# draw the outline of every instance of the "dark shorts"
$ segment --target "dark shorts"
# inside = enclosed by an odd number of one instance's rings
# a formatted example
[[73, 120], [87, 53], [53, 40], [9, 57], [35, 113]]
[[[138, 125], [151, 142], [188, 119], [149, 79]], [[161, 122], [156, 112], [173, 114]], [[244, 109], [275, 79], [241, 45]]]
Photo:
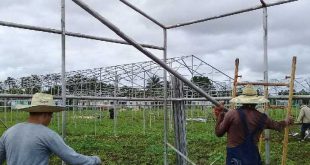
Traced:
[[301, 131], [303, 131], [303, 132], [307, 130], [308, 129], [310, 129], [310, 123], [303, 123], [301, 127]]

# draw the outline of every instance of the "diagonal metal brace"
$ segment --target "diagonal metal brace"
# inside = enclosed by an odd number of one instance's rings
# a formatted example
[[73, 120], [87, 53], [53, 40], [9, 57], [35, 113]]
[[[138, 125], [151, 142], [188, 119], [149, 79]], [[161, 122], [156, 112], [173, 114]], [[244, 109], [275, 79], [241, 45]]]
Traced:
[[267, 7], [267, 5], [265, 1], [264, 0], [260, 0], [261, 3], [263, 7]]
[[8, 129], [8, 128], [2, 120], [0, 119], [1, 124], [7, 129]]

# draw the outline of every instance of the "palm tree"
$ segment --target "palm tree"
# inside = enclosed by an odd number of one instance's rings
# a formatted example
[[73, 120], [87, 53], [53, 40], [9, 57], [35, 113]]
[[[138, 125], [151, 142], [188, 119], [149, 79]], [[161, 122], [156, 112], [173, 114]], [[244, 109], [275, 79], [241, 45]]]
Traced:
[[152, 95], [153, 92], [158, 91], [159, 91], [159, 92], [163, 90], [162, 87], [163, 89], [163, 82], [160, 78], [159, 76], [155, 75], [154, 75], [148, 79], [147, 82], [146, 88], [147, 90], [147, 94], [148, 96]]

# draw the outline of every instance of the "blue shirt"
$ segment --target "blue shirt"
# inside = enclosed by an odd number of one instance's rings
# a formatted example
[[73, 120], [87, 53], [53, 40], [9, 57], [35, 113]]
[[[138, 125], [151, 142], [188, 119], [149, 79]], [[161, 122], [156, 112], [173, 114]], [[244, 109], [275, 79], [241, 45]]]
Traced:
[[87, 156], [79, 154], [69, 147], [58, 134], [47, 127], [40, 124], [35, 124], [26, 122], [17, 124], [7, 130], [2, 136], [0, 140], [0, 165], [6, 160], [8, 165], [47, 165], [49, 162], [49, 156], [53, 153], [59, 157], [68, 164], [77, 165], [97, 165], [101, 164], [100, 158], [96, 156]]

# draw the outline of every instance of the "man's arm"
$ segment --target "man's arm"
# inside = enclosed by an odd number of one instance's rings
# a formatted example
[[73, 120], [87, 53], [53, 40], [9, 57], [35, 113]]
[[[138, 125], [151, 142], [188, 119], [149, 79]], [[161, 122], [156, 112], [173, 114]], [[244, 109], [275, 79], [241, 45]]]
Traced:
[[297, 121], [298, 122], [302, 122], [302, 120], [305, 114], [304, 109], [303, 107], [300, 111]]
[[278, 131], [282, 131], [285, 127], [294, 123], [294, 119], [290, 116], [285, 119], [286, 120], [281, 121], [277, 122], [279, 121], [275, 121], [269, 118], [269, 117], [267, 118], [265, 127], [268, 129], [272, 129]]
[[221, 112], [217, 118], [215, 129], [215, 132], [216, 136], [221, 137], [227, 132], [232, 121], [231, 116], [232, 111], [231, 111], [227, 112], [228, 113]]
[[3, 142], [3, 135], [0, 140], [0, 165], [2, 165], [6, 159], [6, 155], [5, 146]]
[[215, 132], [216, 136], [221, 137], [225, 134], [226, 130], [224, 128], [223, 130], [223, 125], [220, 124], [222, 123], [225, 116], [226, 115], [222, 112], [223, 113], [220, 113], [216, 120]]
[[65, 162], [68, 164], [81, 165], [97, 165], [101, 164], [101, 161], [99, 157], [95, 156], [86, 156], [78, 153], [73, 150], [72, 148], [65, 144], [65, 143], [61, 137], [56, 133], [53, 132], [49, 137], [48, 139], [49, 139], [47, 143], [48, 146], [51, 151], [58, 156]]

